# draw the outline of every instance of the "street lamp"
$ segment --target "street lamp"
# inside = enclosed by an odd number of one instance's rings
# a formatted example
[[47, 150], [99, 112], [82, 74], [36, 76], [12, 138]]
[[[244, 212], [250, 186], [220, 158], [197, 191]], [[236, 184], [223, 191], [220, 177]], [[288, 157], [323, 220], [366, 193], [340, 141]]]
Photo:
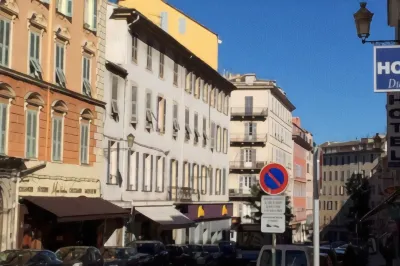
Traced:
[[129, 150], [131, 150], [133, 146], [135, 138], [133, 134], [129, 134], [127, 137], [127, 142]]
[[357, 32], [358, 37], [361, 39], [363, 44], [367, 43], [376, 44], [396, 44], [400, 41], [396, 40], [383, 40], [369, 41], [365, 40], [370, 36], [370, 28], [372, 20], [374, 13], [370, 12], [366, 7], [367, 3], [365, 2], [361, 2], [360, 4], [360, 8], [357, 12], [353, 14], [355, 21]]

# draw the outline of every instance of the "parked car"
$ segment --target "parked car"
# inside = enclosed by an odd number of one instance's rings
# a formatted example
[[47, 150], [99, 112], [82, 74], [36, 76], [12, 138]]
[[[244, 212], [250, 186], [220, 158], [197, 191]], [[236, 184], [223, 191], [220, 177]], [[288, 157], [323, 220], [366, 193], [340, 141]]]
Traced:
[[169, 259], [170, 265], [180, 265], [184, 266], [195, 265], [195, 260], [191, 257], [190, 252], [188, 247], [184, 245], [167, 245], [166, 248], [169, 254]]
[[220, 241], [218, 244], [219, 247], [221, 252], [222, 252], [222, 256], [223, 258], [221, 264], [223, 266], [228, 266], [233, 265], [236, 261], [237, 254], [236, 243], [232, 241]]
[[198, 265], [205, 265], [211, 262], [212, 258], [209, 253], [205, 251], [201, 245], [192, 244], [188, 245], [188, 246], [191, 257], [195, 260]]
[[103, 266], [104, 262], [103, 258], [100, 252], [97, 248], [89, 246], [67, 246], [69, 247], [64, 247], [57, 250], [55, 254], [59, 260], [63, 262], [63, 266]]
[[147, 254], [143, 254], [138, 252], [136, 248], [130, 247], [105, 247], [101, 249], [101, 253], [104, 260], [104, 266], [143, 266], [149, 263], [151, 256]]
[[144, 265], [155, 266], [167, 266], [169, 263], [169, 254], [165, 247], [163, 243], [159, 241], [153, 241], [149, 240], [151, 241], [136, 241], [136, 247], [139, 253], [146, 254], [151, 255], [151, 259]]
[[25, 265], [34, 266], [38, 265], [55, 266], [62, 265], [63, 262], [58, 259], [55, 253], [48, 250], [41, 250], [25, 249], [20, 250], [7, 250], [0, 253], [0, 265], [14, 266], [15, 265], [21, 266]]
[[216, 263], [213, 263], [219, 265], [222, 263], [223, 255], [218, 245], [205, 244], [207, 245], [203, 245], [203, 250], [209, 254], [211, 258], [212, 261]]

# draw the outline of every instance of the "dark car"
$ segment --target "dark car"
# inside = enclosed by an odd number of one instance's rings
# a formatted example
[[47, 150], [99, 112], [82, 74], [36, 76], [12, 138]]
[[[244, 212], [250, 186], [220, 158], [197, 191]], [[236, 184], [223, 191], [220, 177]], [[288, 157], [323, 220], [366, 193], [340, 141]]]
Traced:
[[169, 254], [170, 264], [173, 265], [180, 265], [185, 266], [194, 265], [196, 264], [192, 257], [191, 256], [188, 247], [183, 245], [167, 245], [166, 248]]
[[159, 266], [167, 266], [169, 263], [169, 255], [163, 243], [159, 241], [136, 241], [136, 246], [139, 253], [150, 255], [151, 256], [150, 260], [144, 265]]
[[55, 254], [56, 254], [57, 258], [63, 262], [63, 266], [103, 266], [104, 262], [103, 258], [100, 252], [97, 248], [88, 246], [69, 246], [58, 249]]
[[204, 250], [202, 245], [192, 244], [188, 245], [188, 246], [191, 257], [195, 260], [198, 265], [206, 265], [210, 263], [212, 259], [211, 255], [206, 251]]
[[6, 265], [12, 266], [16, 265], [20, 266], [25, 265], [33, 266], [38, 265], [47, 265], [45, 266], [61, 265], [62, 261], [58, 260], [56, 256], [53, 252], [46, 250], [38, 250], [24, 249], [22, 250], [7, 250], [0, 253], [0, 265], [4, 266]]
[[136, 248], [130, 247], [104, 247], [101, 251], [104, 261], [104, 266], [142, 266], [147, 264], [151, 260], [151, 256], [147, 254], [143, 254], [138, 252]]
[[217, 263], [218, 265], [222, 263], [223, 258], [223, 254], [220, 249], [218, 245], [217, 245], [205, 244], [207, 245], [203, 245], [203, 250], [209, 254], [210, 256], [212, 261]]

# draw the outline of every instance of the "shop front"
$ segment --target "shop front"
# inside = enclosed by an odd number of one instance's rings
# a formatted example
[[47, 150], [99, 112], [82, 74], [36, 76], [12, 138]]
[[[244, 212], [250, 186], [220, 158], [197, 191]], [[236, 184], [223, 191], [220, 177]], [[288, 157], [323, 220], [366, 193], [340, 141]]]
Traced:
[[191, 220], [195, 222], [195, 227], [187, 228], [183, 234], [182, 230], [176, 234], [181, 233], [180, 237], [178, 239], [180, 244], [186, 243], [197, 244], [213, 244], [223, 240], [230, 240], [231, 220], [233, 213], [233, 203], [225, 203], [217, 204], [214, 203], [210, 204], [183, 204], [176, 207]]

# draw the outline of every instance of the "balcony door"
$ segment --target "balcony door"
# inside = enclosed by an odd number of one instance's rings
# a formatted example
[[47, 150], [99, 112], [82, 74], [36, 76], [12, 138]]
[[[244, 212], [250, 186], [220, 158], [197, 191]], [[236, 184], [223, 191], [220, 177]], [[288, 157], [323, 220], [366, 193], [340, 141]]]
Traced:
[[257, 124], [255, 123], [250, 122], [246, 122], [245, 125], [245, 140], [249, 141], [251, 140], [255, 140], [256, 138]]
[[253, 111], [253, 96], [245, 96], [245, 115], [252, 115]]
[[251, 194], [251, 189], [253, 185], [256, 185], [257, 181], [256, 176], [248, 175], [250, 176], [240, 176], [239, 179], [239, 193], [242, 194]]
[[245, 168], [252, 168], [255, 163], [256, 159], [256, 150], [254, 149], [242, 149], [241, 152], [241, 162]]

